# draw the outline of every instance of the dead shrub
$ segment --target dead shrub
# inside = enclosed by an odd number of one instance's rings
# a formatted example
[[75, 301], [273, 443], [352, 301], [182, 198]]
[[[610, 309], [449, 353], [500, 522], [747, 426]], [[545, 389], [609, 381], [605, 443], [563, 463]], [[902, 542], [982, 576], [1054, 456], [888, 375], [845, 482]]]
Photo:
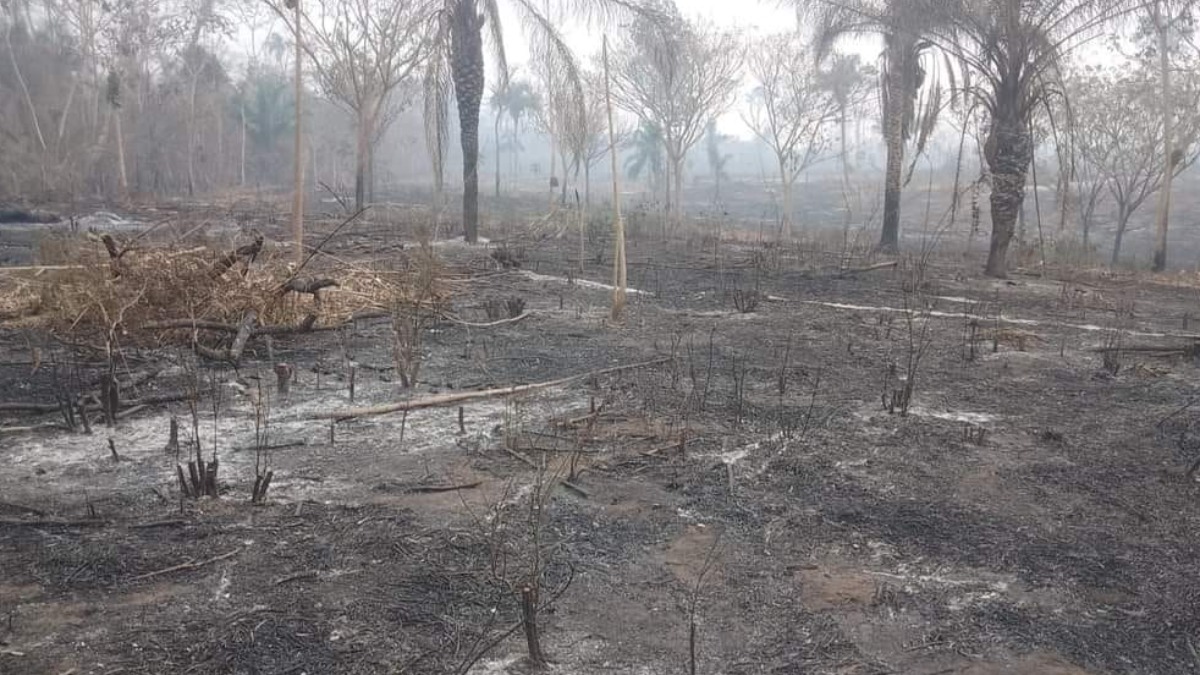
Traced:
[[426, 241], [406, 261], [390, 291], [388, 305], [392, 320], [394, 364], [403, 387], [408, 388], [416, 385], [422, 361], [422, 346], [424, 333], [448, 308], [448, 295], [443, 286], [444, 272], [440, 261]]
[[[318, 255], [304, 269], [302, 274], [333, 277], [338, 285], [318, 291], [321, 295], [288, 293], [284, 286], [296, 276], [294, 264], [267, 245], [254, 255], [238, 255], [246, 250], [218, 251], [206, 246], [187, 248], [124, 243], [119, 259], [112, 257], [102, 242], [77, 239], [57, 239], [39, 247], [43, 269], [3, 280], [18, 293], [6, 295], [0, 312], [24, 308], [25, 321], [78, 340], [93, 341], [100, 335], [119, 338], [123, 344], [190, 344], [196, 340], [193, 328], [160, 329], [156, 323], [205, 322], [236, 326], [252, 310], [259, 325], [316, 328], [339, 325], [364, 312], [387, 310], [406, 296], [405, 285], [387, 272], [343, 264]], [[442, 293], [441, 289], [428, 288], [423, 293]]]

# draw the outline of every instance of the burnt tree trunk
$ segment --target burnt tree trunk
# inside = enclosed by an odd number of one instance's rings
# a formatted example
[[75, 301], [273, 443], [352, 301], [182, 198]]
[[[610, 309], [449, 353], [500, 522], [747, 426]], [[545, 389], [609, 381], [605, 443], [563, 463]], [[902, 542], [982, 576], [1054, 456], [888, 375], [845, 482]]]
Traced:
[[907, 84], [906, 70], [914, 65], [909, 62], [912, 56], [914, 40], [899, 34], [888, 35], [886, 55], [887, 68], [883, 86], [884, 127], [883, 132], [886, 148], [886, 160], [883, 219], [879, 249], [887, 254], [899, 251], [899, 240], [901, 199], [903, 184], [903, 170], [908, 113], [914, 93]]
[[1115, 266], [1118, 264], [1124, 236], [1131, 215], [1128, 209], [1123, 205], [1118, 206], [1118, 215], [1117, 226], [1111, 259], [1111, 265]]
[[992, 189], [990, 200], [992, 223], [992, 232], [985, 274], [997, 278], [1004, 278], [1007, 274], [1007, 254], [1024, 198], [1027, 173], [1032, 159], [1032, 143], [1027, 122], [1017, 113], [1015, 100], [1011, 105], [1001, 98], [985, 144], [985, 156], [992, 178]]
[[478, 167], [480, 110], [485, 81], [482, 39], [483, 16], [476, 11], [474, 2], [461, 1], [456, 4], [452, 19], [451, 65], [460, 123], [460, 137], [463, 159], [463, 211], [464, 239], [472, 244], [478, 240], [479, 211], [478, 206]]

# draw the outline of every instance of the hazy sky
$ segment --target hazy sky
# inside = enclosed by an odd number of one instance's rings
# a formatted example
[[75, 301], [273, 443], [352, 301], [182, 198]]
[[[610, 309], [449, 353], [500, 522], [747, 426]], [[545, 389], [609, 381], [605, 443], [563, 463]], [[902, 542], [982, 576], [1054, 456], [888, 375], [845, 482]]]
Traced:
[[[676, 5], [686, 18], [708, 21], [722, 28], [741, 30], [751, 33], [776, 33], [795, 30], [797, 26], [795, 10], [774, 0], [676, 0]], [[507, 57], [511, 67], [521, 68], [527, 62], [529, 50], [519, 17], [512, 9], [512, 3], [500, 2]], [[570, 22], [562, 27], [570, 43], [583, 60], [588, 60], [600, 51], [600, 33], [577, 22]], [[268, 22], [255, 30], [255, 39], [251, 40], [250, 31], [242, 25], [235, 42], [247, 50], [253, 41], [260, 45], [269, 32], [282, 30], [281, 24], [267, 15]], [[721, 130], [744, 138], [750, 136], [749, 130], [742, 121], [738, 112], [734, 111], [723, 115], [718, 122]], [[861, 48], [854, 46], [868, 60], [875, 60], [874, 47], [864, 44]], [[488, 79], [493, 79], [496, 74], [489, 69]], [[744, 97], [745, 92], [740, 92], [738, 97]]]

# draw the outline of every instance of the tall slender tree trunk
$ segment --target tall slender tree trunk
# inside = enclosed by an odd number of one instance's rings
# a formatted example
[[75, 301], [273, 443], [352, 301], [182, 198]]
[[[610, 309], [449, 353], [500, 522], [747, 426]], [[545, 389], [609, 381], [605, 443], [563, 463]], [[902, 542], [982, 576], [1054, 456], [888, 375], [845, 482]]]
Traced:
[[675, 195], [673, 225], [676, 229], [681, 226], [683, 221], [683, 166], [685, 161], [685, 157], [681, 155], [673, 168], [673, 178], [675, 186], [674, 197]]
[[358, 112], [356, 125], [357, 135], [355, 182], [355, 210], [361, 210], [366, 204], [370, 138], [369, 115], [364, 104]]
[[1164, 155], [1162, 183], [1159, 192], [1156, 213], [1156, 242], [1153, 259], [1153, 270], [1160, 272], [1166, 269], [1168, 237], [1172, 184], [1176, 166], [1174, 128], [1174, 117], [1171, 104], [1170, 66], [1169, 62], [1168, 23], [1162, 12], [1162, 0], [1155, 0], [1151, 8], [1154, 27], [1157, 34], [1161, 85], [1160, 113], [1162, 118]]
[[614, 118], [611, 91], [607, 35], [604, 35], [602, 45], [602, 56], [604, 72], [609, 145], [612, 167], [612, 197], [614, 217], [614, 246], [613, 295], [611, 311], [611, 318], [615, 321], [622, 320], [626, 303], [627, 289], [627, 275], [625, 231], [621, 213], [618, 162], [616, 151], [616, 138], [614, 128]]
[[500, 128], [502, 117], [502, 111], [496, 113], [494, 132], [495, 166], [495, 187], [494, 194], [495, 198], [499, 199], [501, 190], [501, 163], [500, 140]]
[[669, 143], [664, 142], [664, 153], [668, 160], [663, 164], [664, 214], [664, 221], [663, 233], [665, 239], [669, 222], [673, 216], [672, 185], [673, 187], [672, 172], [674, 162]]
[[884, 204], [880, 249], [885, 252], [893, 253], [899, 251], [899, 232], [905, 144], [904, 133], [904, 116], [910, 92], [906, 91], [904, 71], [911, 45], [899, 35], [891, 35], [888, 44], [888, 53], [886, 57], [888, 65], [885, 81], [884, 138], [886, 146], [886, 158]]
[[558, 157], [557, 140], [551, 123], [549, 134], [551, 162], [550, 168], [549, 189], [549, 195], [548, 204], [551, 211], [555, 209], [557, 186], [558, 181], [556, 176], [557, 170], [557, 163]]
[[120, 200], [125, 201], [129, 199], [129, 186], [126, 162], [125, 146], [122, 123], [122, 116], [120, 110], [114, 110], [114, 116], [116, 139], [118, 182]]
[[992, 232], [985, 274], [997, 278], [1004, 278], [1007, 274], [1007, 253], [1023, 203], [1028, 169], [1032, 158], [1032, 142], [1029, 136], [1027, 122], [1020, 119], [1018, 114], [1002, 101], [991, 123], [991, 129], [985, 145], [985, 155], [992, 177], [992, 189], [990, 200], [992, 223]]
[[294, 9], [295, 45], [293, 82], [294, 86], [294, 174], [293, 179], [292, 230], [294, 242], [296, 265], [302, 264], [305, 256], [303, 216], [304, 208], [304, 147], [302, 105], [303, 94], [302, 67], [301, 0], [294, 0]]
[[241, 122], [240, 135], [239, 181], [239, 186], [244, 188], [246, 184], [246, 156], [247, 134], [247, 123], [244, 96], [240, 105], [240, 118]]
[[514, 188], [521, 174], [520, 161], [519, 126], [519, 120], [514, 117], [512, 127], [510, 157], [510, 171], [512, 175], [510, 179], [510, 188]]
[[199, 76], [204, 68], [202, 65], [193, 75], [190, 84], [188, 104], [187, 129], [186, 133], [187, 143], [186, 159], [187, 163], [187, 188], [189, 197], [194, 195], [196, 187], [194, 153], [196, 142], [196, 114], [195, 110]]
[[584, 200], [585, 206], [590, 207], [590, 163], [584, 162]]
[[452, 18], [451, 68], [458, 106], [460, 126], [460, 140], [463, 158], [463, 209], [464, 237], [467, 242], [474, 243], [478, 240], [479, 219], [478, 194], [479, 116], [485, 80], [482, 38], [483, 17], [476, 13], [473, 2], [458, 2]]
[[781, 184], [781, 194], [782, 198], [781, 209], [781, 235], [789, 240], [793, 238], [793, 204], [792, 197], [794, 180], [789, 174], [785, 157], [779, 155], [778, 160]]
[[56, 149], [56, 155], [62, 157], [62, 143], [64, 139], [66, 130], [66, 124], [69, 117], [78, 87], [78, 77], [72, 79], [65, 104], [59, 119], [55, 145]]
[[[367, 174], [366, 178], [367, 190], [367, 204], [373, 204], [376, 200], [377, 179], [376, 164], [376, 143], [369, 140], [367, 150]], [[314, 174], [316, 167], [315, 158], [314, 159]], [[372, 122], [372, 130], [375, 127], [375, 122]], [[315, 143], [313, 151], [315, 156]], [[376, 133], [372, 131], [372, 134]]]
[[23, 98], [29, 114], [34, 132], [39, 144], [42, 156], [41, 169], [42, 190], [47, 189], [47, 145], [31, 94], [21, 70], [11, 40], [12, 22], [8, 22], [4, 33], [4, 37], [12, 68], [22, 93]]
[[1117, 225], [1111, 259], [1111, 265], [1116, 266], [1119, 261], [1123, 240], [1131, 214], [1130, 211], [1124, 204], [1118, 205]]
[[842, 187], [844, 207], [846, 211], [844, 225], [849, 226], [852, 216], [850, 198], [850, 168], [848, 152], [848, 113], [846, 101], [839, 101], [839, 121], [840, 127], [839, 138], [842, 169]]
[[213, 107], [216, 131], [217, 157], [213, 180], [217, 187], [224, 187], [225, 160], [224, 151], [225, 142], [224, 131], [224, 115], [220, 105], [214, 102]]
[[569, 174], [574, 173], [572, 184], [577, 183], [578, 179], [578, 169], [576, 164], [573, 173], [565, 153], [560, 153], [560, 161], [562, 166], [563, 178], [560, 184], [560, 205], [565, 206], [567, 202], [568, 183], [566, 179]]

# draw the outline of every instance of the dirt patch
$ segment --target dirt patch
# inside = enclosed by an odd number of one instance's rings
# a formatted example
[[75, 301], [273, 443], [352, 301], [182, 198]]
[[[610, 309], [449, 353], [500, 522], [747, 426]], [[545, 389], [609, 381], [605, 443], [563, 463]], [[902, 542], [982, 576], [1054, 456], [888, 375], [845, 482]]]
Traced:
[[1074, 665], [1057, 655], [1044, 653], [1036, 653], [1017, 658], [1014, 662], [1004, 663], [978, 663], [966, 666], [959, 670], [946, 671], [968, 675], [1093, 675], [1088, 671]]
[[678, 581], [686, 585], [689, 589], [694, 588], [703, 575], [704, 584], [718, 583], [721, 576], [719, 533], [712, 526], [696, 525], [688, 525], [683, 533], [671, 542], [662, 556], [662, 563]]
[[834, 565], [826, 565], [800, 571], [797, 576], [801, 587], [801, 596], [806, 607], [814, 611], [846, 610], [852, 608], [863, 608], [869, 606], [876, 597], [880, 582], [878, 577], [873, 577], [862, 571]]

